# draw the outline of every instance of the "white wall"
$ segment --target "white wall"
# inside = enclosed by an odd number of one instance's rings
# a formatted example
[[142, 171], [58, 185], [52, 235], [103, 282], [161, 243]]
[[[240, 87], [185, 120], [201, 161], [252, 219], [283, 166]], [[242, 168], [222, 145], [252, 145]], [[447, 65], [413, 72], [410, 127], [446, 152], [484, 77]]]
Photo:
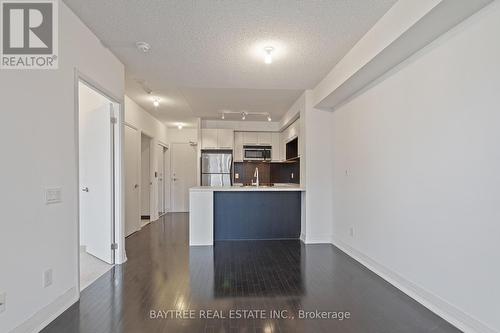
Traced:
[[177, 128], [168, 128], [168, 139], [167, 139], [169, 144], [174, 143], [181, 143], [198, 142], [198, 130], [195, 128], [184, 128], [180, 130]]
[[131, 125], [146, 134], [150, 137], [152, 137], [157, 141], [164, 144], [168, 143], [167, 131], [167, 127], [134, 102], [134, 101], [127, 96], [125, 96], [125, 123]]
[[332, 155], [330, 151], [330, 144], [332, 136], [331, 126], [332, 112], [314, 109], [311, 104], [311, 91], [306, 91], [303, 97], [303, 111], [300, 119], [301, 123], [301, 138], [303, 138], [304, 150], [301, 160], [301, 185], [306, 187], [305, 198], [305, 239], [306, 243], [330, 243], [332, 234], [331, 227], [332, 213], [331, 209], [332, 191], [332, 187], [327, 185], [331, 179], [332, 161]]
[[[78, 179], [76, 154], [75, 67], [110, 92], [118, 99], [122, 98], [124, 91], [124, 68], [118, 59], [112, 55], [73, 13], [66, 6], [63, 2], [59, 2], [59, 39], [60, 57], [58, 70], [2, 70], [0, 76], [0, 123], [5, 125], [0, 133], [0, 151], [13, 162], [1, 164], [1, 183], [6, 190], [1, 194], [0, 207], [2, 218], [0, 225], [0, 292], [7, 292], [6, 311], [0, 314], [0, 332], [7, 332], [25, 323], [19, 330], [26, 330], [40, 325], [75, 301], [78, 296], [78, 269], [77, 265], [78, 231]], [[44, 187], [62, 186], [63, 202], [59, 204], [44, 205]], [[43, 272], [49, 268], [53, 268], [53, 285], [43, 289], [42, 280]]]
[[[497, 2], [462, 25], [381, 81], [333, 113], [330, 122], [331, 140], [323, 145], [323, 150], [332, 149], [333, 177], [331, 182], [333, 190], [333, 242], [384, 275], [425, 304], [464, 329], [487, 332], [500, 331], [500, 222], [500, 93], [500, 44], [497, 39], [500, 28], [500, 6]], [[321, 184], [314, 184], [312, 178], [321, 169], [311, 170], [313, 157], [309, 155], [307, 168], [308, 196], [312, 187], [316, 196], [322, 193]], [[316, 146], [314, 141], [307, 141], [308, 156]], [[349, 228], [354, 228], [354, 237], [350, 236]]]

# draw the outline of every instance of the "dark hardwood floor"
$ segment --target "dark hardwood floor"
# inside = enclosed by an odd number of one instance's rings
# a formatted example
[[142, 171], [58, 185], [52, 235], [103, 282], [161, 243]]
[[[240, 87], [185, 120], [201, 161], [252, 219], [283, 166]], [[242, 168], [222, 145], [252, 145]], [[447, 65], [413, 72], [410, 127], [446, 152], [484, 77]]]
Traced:
[[[80, 300], [45, 328], [42, 332], [84, 332], [88, 333], [117, 332], [313, 332], [459, 332], [455, 328], [429, 311], [331, 245], [305, 245], [298, 241], [218, 241], [214, 247], [188, 247], [188, 214], [168, 214], [127, 238], [126, 244], [128, 260], [126, 264], [115, 267], [82, 292]], [[265, 319], [202, 319], [199, 311], [217, 310], [211, 314], [229, 317], [231, 309], [242, 310], [264, 310]], [[350, 312], [350, 319], [299, 319], [299, 310], [311, 311]], [[194, 319], [184, 318], [150, 319], [150, 310], [192, 310]], [[288, 317], [284, 319], [269, 318], [273, 309]]]

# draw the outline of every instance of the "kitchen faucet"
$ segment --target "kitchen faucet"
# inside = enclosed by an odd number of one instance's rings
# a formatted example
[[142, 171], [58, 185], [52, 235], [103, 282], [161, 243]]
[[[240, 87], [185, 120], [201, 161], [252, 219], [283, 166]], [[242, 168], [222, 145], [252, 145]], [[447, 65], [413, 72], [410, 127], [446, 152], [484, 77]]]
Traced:
[[256, 178], [256, 180], [254, 183], [252, 179], [252, 185], [253, 185], [259, 186], [259, 171], [257, 166], [255, 169], [254, 176], [252, 177]]

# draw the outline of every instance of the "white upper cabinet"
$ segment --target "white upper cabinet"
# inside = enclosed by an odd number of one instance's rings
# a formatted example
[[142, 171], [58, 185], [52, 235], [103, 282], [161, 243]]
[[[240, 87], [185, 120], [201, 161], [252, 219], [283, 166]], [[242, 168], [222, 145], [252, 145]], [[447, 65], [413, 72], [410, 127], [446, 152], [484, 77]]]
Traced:
[[248, 145], [267, 145], [272, 147], [272, 154], [271, 161], [279, 161], [282, 159], [280, 154], [281, 138], [281, 134], [278, 132], [234, 132], [234, 161], [243, 161], [244, 157], [243, 146]]
[[258, 144], [261, 145], [271, 145], [272, 143], [272, 133], [270, 132], [258, 132], [257, 134]]
[[234, 131], [230, 129], [218, 129], [218, 138], [217, 140], [219, 149], [233, 149], [234, 143]]
[[300, 122], [299, 124], [300, 119], [298, 119], [288, 127], [282, 132], [284, 137], [284, 139], [286, 142], [296, 137], [299, 137], [299, 130]]
[[[300, 146], [300, 136], [299, 134], [300, 122], [299, 118], [282, 132], [254, 132], [236, 131], [223, 129], [215, 130], [202, 129], [202, 149], [233, 149], [233, 155], [234, 161], [240, 162], [244, 160], [244, 151], [243, 147], [246, 145], [266, 145], [272, 147], [272, 152], [271, 161], [284, 161], [286, 158], [286, 143], [295, 138], [299, 137], [299, 148]], [[214, 141], [214, 130], [218, 138]], [[204, 138], [208, 135], [207, 139]], [[300, 147], [299, 154], [300, 156]]]
[[243, 161], [243, 132], [234, 132], [234, 161]]
[[258, 143], [258, 133], [256, 132], [243, 132], [243, 144], [246, 145], [257, 145]]
[[202, 129], [202, 149], [233, 149], [234, 143], [234, 137], [233, 130], [229, 129]]
[[202, 149], [216, 149], [218, 148], [217, 143], [217, 129], [203, 129], [201, 130], [202, 134]]
[[291, 139], [299, 136], [299, 127], [297, 121], [290, 126], [289, 137], [288, 139], [291, 140]]
[[280, 137], [280, 133], [278, 132], [273, 132], [272, 134], [271, 132], [271, 136], [272, 156], [272, 161], [279, 161], [281, 160], [280, 147], [281, 140]]
[[271, 145], [272, 143], [272, 132], [242, 132], [243, 134], [243, 144], [246, 145]]
[[286, 158], [286, 136], [285, 130], [284, 132], [281, 132], [279, 138], [280, 143], [279, 144], [279, 159], [283, 162]]

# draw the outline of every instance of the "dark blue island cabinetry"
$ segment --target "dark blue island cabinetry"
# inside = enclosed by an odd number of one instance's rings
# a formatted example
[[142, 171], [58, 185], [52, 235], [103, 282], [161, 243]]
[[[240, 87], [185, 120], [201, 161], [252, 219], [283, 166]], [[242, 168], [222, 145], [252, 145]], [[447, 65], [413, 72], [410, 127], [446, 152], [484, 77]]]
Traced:
[[300, 237], [301, 223], [301, 191], [216, 191], [213, 198], [214, 202], [214, 241], [233, 240], [285, 239], [297, 239]]

